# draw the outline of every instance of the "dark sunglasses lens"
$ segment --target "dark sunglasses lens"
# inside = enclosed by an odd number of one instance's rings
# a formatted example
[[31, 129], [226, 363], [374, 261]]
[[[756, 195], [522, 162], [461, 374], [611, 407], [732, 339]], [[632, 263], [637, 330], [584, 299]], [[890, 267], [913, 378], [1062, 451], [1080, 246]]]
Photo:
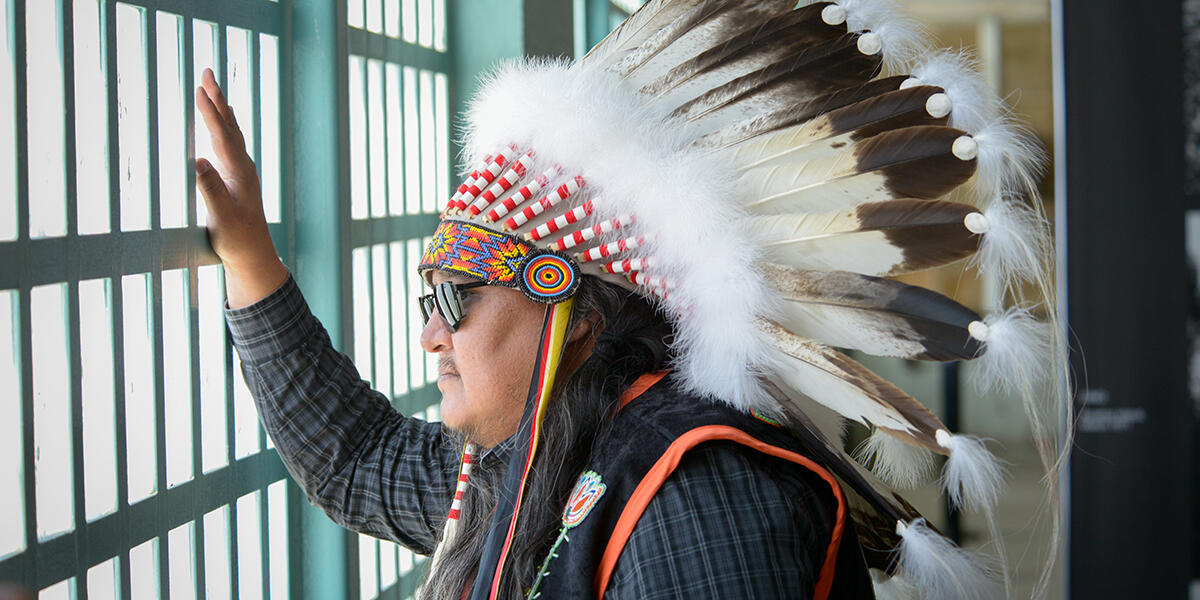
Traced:
[[435, 287], [434, 294], [439, 312], [447, 322], [451, 330], [456, 330], [463, 317], [463, 312], [460, 295], [456, 284], [448, 282], [444, 282]]
[[425, 323], [427, 323], [435, 310], [442, 316], [451, 330], [455, 332], [465, 316], [462, 301], [462, 290], [475, 288], [488, 284], [484, 282], [479, 282], [464, 284], [457, 284], [449, 282], [444, 282], [433, 287], [433, 292], [419, 297], [418, 302]]
[[434, 308], [433, 304], [434, 300], [432, 295], [423, 295], [418, 298], [418, 302], [424, 323], [428, 323], [433, 313]]

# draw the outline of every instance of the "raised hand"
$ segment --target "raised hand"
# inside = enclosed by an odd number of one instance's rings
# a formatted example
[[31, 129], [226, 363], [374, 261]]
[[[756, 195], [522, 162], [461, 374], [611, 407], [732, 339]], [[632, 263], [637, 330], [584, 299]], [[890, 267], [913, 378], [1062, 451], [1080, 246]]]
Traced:
[[196, 92], [196, 105], [210, 134], [217, 165], [202, 157], [196, 160], [197, 183], [208, 209], [208, 232], [213, 249], [221, 260], [226, 270], [226, 288], [229, 306], [235, 308], [250, 304], [268, 295], [286, 280], [287, 270], [280, 261], [270, 236], [263, 210], [261, 188], [254, 162], [246, 152], [244, 138], [234, 115], [210, 69], [205, 69]]

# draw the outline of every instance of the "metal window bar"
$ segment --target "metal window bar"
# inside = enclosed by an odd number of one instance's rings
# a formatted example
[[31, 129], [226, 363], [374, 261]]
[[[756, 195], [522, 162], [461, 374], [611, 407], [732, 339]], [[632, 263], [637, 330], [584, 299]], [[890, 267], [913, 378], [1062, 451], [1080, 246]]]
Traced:
[[[157, 14], [162, 11], [179, 15], [180, 72], [183, 90], [192, 90], [195, 79], [191, 59], [194, 18], [219, 24], [218, 65], [227, 64], [224, 27], [237, 27], [248, 31], [247, 77], [252, 105], [261, 108], [260, 33], [277, 39], [275, 76], [282, 76], [287, 40], [283, 27], [284, 7], [273, 1], [220, 0], [199, 5], [181, 0], [146, 0], [127, 3], [99, 0], [106, 85], [108, 174], [108, 233], [80, 236], [78, 198], [89, 190], [77, 189], [76, 122], [75, 56], [73, 11], [77, 0], [54, 0], [62, 80], [63, 222], [49, 237], [31, 237], [30, 204], [54, 198], [30, 198], [29, 136], [29, 96], [26, 29], [28, 0], [2, 0], [11, 36], [14, 113], [14, 135], [17, 239], [0, 243], [0, 290], [14, 290], [18, 349], [23, 484], [16, 499], [25, 513], [22, 550], [0, 559], [0, 580], [21, 581], [50, 594], [88, 598], [90, 583], [115, 585], [127, 599], [135, 586], [168, 596], [172, 529], [188, 527], [188, 561], [205, 565], [204, 515], [226, 506], [230, 578], [238, 580], [238, 552], [258, 555], [260, 582], [240, 585], [253, 596], [281, 596], [270, 582], [273, 565], [294, 575], [293, 557], [272, 556], [288, 550], [272, 534], [283, 522], [295, 540], [294, 495], [279, 485], [287, 474], [274, 452], [262, 452], [265, 441], [259, 429], [257, 451], [237, 460], [235, 411], [226, 411], [226, 467], [203, 472], [199, 369], [198, 268], [217, 263], [195, 218], [194, 175], [186, 168], [186, 228], [163, 229], [159, 148]], [[145, 274], [139, 285], [147, 285], [148, 343], [158, 365], [164, 352], [164, 313], [163, 270], [186, 269], [188, 301], [188, 353], [191, 364], [191, 479], [172, 488], [167, 485], [166, 414], [167, 389], [162, 368], [153, 371], [153, 417], [154, 493], [130, 506], [126, 380], [125, 299], [121, 276]], [[49, 398], [45, 401], [69, 403], [71, 531], [40, 539], [38, 535], [35, 405], [34, 375], [38, 358], [33, 354], [32, 290], [42, 285], [62, 285], [68, 367], [67, 398]], [[80, 344], [80, 280], [107, 280], [111, 301], [109, 309], [116, 511], [89, 521], [86, 516], [85, 451], [82, 390], [83, 354]], [[148, 228], [122, 232], [121, 155], [117, 69], [117, 7], [132, 7], [139, 13], [143, 74], [147, 95], [144, 149]], [[232, 360], [227, 341], [223, 352], [224, 398], [233, 398]], [[238, 517], [252, 524], [257, 513], [258, 528], [245, 536], [257, 549], [238, 545]], [[251, 118], [254, 157], [261, 165], [263, 121]], [[287, 257], [293, 251], [285, 226], [273, 224], [270, 230]], [[290, 135], [278, 126], [278, 165], [290, 154]], [[158, 574], [147, 581], [135, 580], [131, 565], [140, 570], [148, 564]], [[206, 598], [203, 571], [196, 572], [194, 596]], [[191, 126], [196, 118], [189, 98], [185, 96], [183, 121]], [[185, 145], [194, 149], [195, 128], [185, 127]], [[276, 100], [285, 107], [291, 102], [281, 85]], [[286, 197], [289, 180], [280, 176], [280, 195]], [[281, 206], [284, 223], [292, 214], [291, 206]], [[282, 106], [273, 119], [287, 113]]]
[[[348, 231], [346, 258], [351, 267], [350, 322], [344, 329], [345, 348], [352, 348], [362, 376], [392, 399], [393, 405], [404, 414], [436, 417], [437, 389], [429, 384], [428, 362], [411, 341], [421, 330], [419, 316], [409, 309], [422, 291], [410, 272], [437, 220], [436, 210], [450, 186], [450, 155], [445, 115], [448, 103], [444, 77], [450, 70], [450, 57], [445, 51], [445, 0], [346, 0], [347, 55], [345, 59], [349, 134], [343, 137], [349, 159], [351, 200], [342, 222]], [[351, 598], [413, 598], [423, 573], [424, 561], [402, 547], [361, 535], [349, 545]], [[435, 73], [443, 78], [435, 84]]]

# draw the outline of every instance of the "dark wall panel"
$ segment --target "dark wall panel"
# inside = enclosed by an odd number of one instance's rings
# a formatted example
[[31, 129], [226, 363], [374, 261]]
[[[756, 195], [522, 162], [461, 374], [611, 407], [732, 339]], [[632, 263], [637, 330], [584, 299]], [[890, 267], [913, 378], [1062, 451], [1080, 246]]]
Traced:
[[1186, 598], [1190, 564], [1192, 412], [1186, 389], [1186, 311], [1190, 292], [1184, 246], [1184, 191], [1181, 14], [1179, 2], [1132, 2], [1112, 0], [1064, 0], [1063, 31], [1065, 79], [1069, 322], [1081, 350], [1073, 358], [1080, 403], [1085, 403], [1071, 467], [1069, 584], [1072, 598]]

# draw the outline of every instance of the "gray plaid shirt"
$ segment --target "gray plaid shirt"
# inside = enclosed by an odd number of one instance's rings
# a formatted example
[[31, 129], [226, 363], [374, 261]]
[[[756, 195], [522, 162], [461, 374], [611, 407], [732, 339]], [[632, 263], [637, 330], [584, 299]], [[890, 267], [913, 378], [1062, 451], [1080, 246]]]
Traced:
[[[360, 378], [350, 358], [334, 350], [325, 330], [311, 312], [291, 277], [280, 289], [254, 305], [226, 312], [227, 321], [260, 416], [286, 467], [311, 501], [343, 527], [399, 543], [425, 555], [432, 551], [446, 517], [454, 490], [460, 455], [441, 425], [403, 416]], [[608, 598], [805, 598], [811, 595], [828, 544], [836, 505], [824, 484], [803, 473], [783, 475], [775, 464], [734, 443], [711, 443], [690, 451], [653, 499], [634, 530], [618, 562], [607, 593]]]

